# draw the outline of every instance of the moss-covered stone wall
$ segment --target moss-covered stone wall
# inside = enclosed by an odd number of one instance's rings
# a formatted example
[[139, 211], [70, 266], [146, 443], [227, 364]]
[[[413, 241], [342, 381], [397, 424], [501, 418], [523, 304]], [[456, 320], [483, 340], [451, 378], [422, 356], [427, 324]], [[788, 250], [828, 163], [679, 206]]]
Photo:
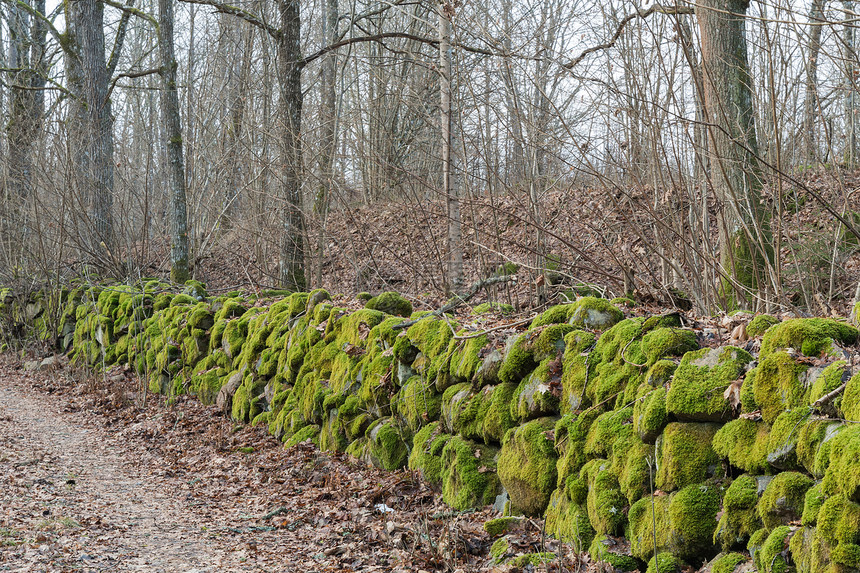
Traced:
[[[587, 298], [542, 312], [525, 331], [507, 336], [481, 330], [481, 317], [462, 322], [414, 313], [409, 302], [390, 292], [369, 300], [363, 310], [337, 308], [323, 290], [277, 298], [234, 296], [209, 297], [200, 283], [189, 282], [181, 293], [155, 280], [141, 284], [80, 288], [63, 292], [52, 305], [35, 298], [17, 302], [4, 292], [2, 311], [10, 323], [29, 321], [43, 338], [57, 334], [56, 344], [76, 362], [98, 368], [129, 363], [161, 395], [194, 394], [239, 422], [265, 425], [288, 446], [309, 439], [325, 450], [344, 451], [384, 469], [412, 468], [441, 489], [445, 501], [458, 511], [495, 502], [508, 513], [546, 517], [546, 530], [621, 570], [675, 570], [716, 558], [712, 569], [727, 573], [752, 562], [759, 571], [846, 572], [860, 569], [860, 373], [856, 372], [858, 329], [837, 320], [755, 318], [748, 329], [758, 338], [746, 348], [702, 343], [702, 334], [683, 327], [679, 315], [629, 317], [605, 299]], [[403, 329], [406, 318], [422, 319]], [[479, 311], [502, 312], [488, 304]]]

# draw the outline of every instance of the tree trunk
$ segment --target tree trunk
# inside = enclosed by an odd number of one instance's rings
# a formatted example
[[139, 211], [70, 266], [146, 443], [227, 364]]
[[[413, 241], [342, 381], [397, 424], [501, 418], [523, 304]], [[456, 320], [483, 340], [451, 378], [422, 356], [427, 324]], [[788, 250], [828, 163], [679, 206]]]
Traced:
[[806, 165], [814, 165], [817, 161], [817, 144], [815, 130], [815, 121], [818, 113], [819, 105], [817, 86], [817, 74], [822, 32], [824, 0], [813, 0], [810, 12], [810, 38], [805, 71], [805, 89], [803, 127], [804, 141], [803, 160]]
[[722, 291], [730, 305], [738, 301], [732, 293], [743, 299], [746, 289], [756, 289], [760, 282], [765, 259], [770, 251], [766, 217], [761, 208], [760, 194], [761, 186], [760, 170], [756, 159], [757, 149], [750, 78], [745, 37], [745, 16], [749, 0], [702, 0], [696, 9], [701, 35], [706, 119], [710, 125], [708, 133], [710, 142], [712, 181], [720, 209], [718, 213], [720, 248], [720, 261], [724, 275]]
[[[319, 161], [320, 180], [315, 200], [314, 211], [319, 220], [319, 228], [316, 247], [317, 257], [315, 284], [321, 287], [325, 247], [325, 232], [331, 194], [334, 183], [333, 163], [337, 140], [337, 96], [336, 92], [337, 52], [332, 50], [325, 58], [322, 64], [321, 77], [321, 101], [320, 118], [322, 126]], [[338, 0], [326, 0], [324, 19], [324, 36], [326, 44], [333, 45], [337, 40], [337, 26], [339, 15]]]
[[447, 205], [448, 227], [448, 242], [447, 289], [449, 294], [461, 292], [464, 283], [463, 270], [463, 255], [461, 241], [462, 225], [460, 209], [459, 191], [453, 167], [454, 152], [451, 78], [452, 68], [452, 48], [450, 42], [451, 24], [455, 9], [453, 3], [446, 0], [438, 4], [439, 25], [440, 83], [440, 119], [442, 139], [442, 162], [443, 192]]
[[857, 57], [855, 49], [855, 35], [853, 19], [855, 17], [853, 0], [842, 0], [845, 20], [842, 45], [843, 49], [843, 59], [845, 63], [845, 111], [846, 133], [846, 145], [844, 153], [844, 160], [847, 167], [852, 168], [856, 165], [858, 152], [858, 135], [857, 90], [856, 79], [857, 70], [856, 63]]
[[281, 112], [283, 127], [283, 182], [284, 188], [281, 207], [283, 211], [283, 234], [280, 252], [279, 269], [279, 280], [282, 287], [295, 291], [302, 291], [306, 288], [304, 252], [304, 236], [305, 232], [302, 189], [302, 160], [301, 127], [303, 96], [301, 83], [300, 14], [299, 0], [278, 0], [281, 23], [281, 32], [278, 38], [279, 80], [281, 91]]
[[159, 20], [158, 38], [160, 51], [162, 87], [161, 98], [161, 113], [166, 140], [167, 158], [167, 181], [170, 200], [169, 214], [171, 241], [171, 268], [170, 275], [173, 282], [181, 284], [190, 279], [185, 176], [178, 92], [176, 84], [177, 66], [174, 51], [173, 26], [173, 0], [158, 0]]
[[69, 88], [74, 97], [69, 99], [69, 136], [74, 169], [73, 188], [77, 201], [85, 206], [87, 215], [77, 215], [76, 223], [80, 246], [96, 264], [115, 271], [118, 262], [112, 210], [114, 186], [114, 160], [113, 121], [110, 102], [108, 98], [109, 80], [105, 56], [105, 44], [103, 14], [104, 4], [98, 0], [69, 0], [66, 5], [67, 36], [66, 71]]

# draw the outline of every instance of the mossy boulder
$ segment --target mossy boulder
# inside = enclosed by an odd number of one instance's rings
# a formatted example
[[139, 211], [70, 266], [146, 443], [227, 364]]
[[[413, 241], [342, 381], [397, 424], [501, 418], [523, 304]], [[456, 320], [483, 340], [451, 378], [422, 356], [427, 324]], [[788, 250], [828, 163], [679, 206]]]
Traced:
[[404, 317], [408, 317], [412, 314], [413, 310], [412, 304], [406, 299], [396, 292], [384, 292], [374, 297], [367, 301], [365, 308], [373, 310], [377, 310], [389, 314]]
[[498, 464], [498, 473], [502, 484], [509, 495], [513, 506], [527, 515], [541, 515], [548, 505], [550, 496], [556, 485], [557, 472], [556, 465], [557, 457], [554, 435], [556, 418], [541, 418], [526, 423], [508, 432], [504, 438]]
[[769, 314], [756, 315], [747, 325], [746, 328], [747, 335], [754, 338], [762, 335], [771, 327], [780, 323], [779, 319]]
[[644, 335], [642, 341], [642, 351], [647, 359], [647, 363], [649, 367], [665, 356], [681, 356], [688, 352], [700, 349], [695, 332], [689, 329], [673, 328], [655, 328]]
[[595, 532], [591, 525], [584, 503], [587, 492], [587, 487], [580, 479], [571, 477], [568, 486], [558, 488], [552, 493], [545, 515], [547, 532], [562, 541], [571, 545], [573, 550], [579, 552], [586, 551], [593, 540]]
[[518, 383], [526, 377], [537, 367], [538, 363], [535, 359], [533, 349], [533, 343], [536, 338], [535, 334], [526, 333], [513, 336], [507, 339], [504, 353], [504, 357], [499, 368], [498, 375], [498, 379], [504, 383]]
[[719, 428], [717, 424], [701, 423], [671, 423], [665, 429], [657, 444], [658, 468], [655, 481], [656, 487], [664, 491], [674, 491], [695, 483], [702, 482], [721, 471], [718, 457], [712, 446], [713, 438]]
[[785, 550], [789, 545], [790, 536], [793, 534], [793, 529], [786, 525], [775, 528], [771, 531], [758, 550], [753, 553], [756, 569], [761, 573], [787, 573], [792, 570], [790, 558]]
[[745, 548], [750, 537], [753, 533], [763, 527], [762, 521], [756, 509], [760, 493], [759, 482], [755, 477], [745, 474], [734, 479], [726, 491], [722, 503], [722, 512], [714, 536], [714, 542], [720, 546], [723, 551]]
[[560, 357], [553, 359], [547, 358], [535, 369], [533, 373], [522, 380], [515, 391], [511, 405], [511, 417], [523, 421], [557, 414], [559, 410], [560, 399], [562, 387], [562, 363]]
[[442, 453], [445, 446], [452, 436], [445, 433], [439, 422], [433, 422], [423, 427], [415, 434], [412, 448], [408, 460], [409, 469], [419, 471], [422, 478], [431, 485], [439, 487], [442, 483]]
[[860, 505], [851, 501], [844, 495], [838, 494], [829, 497], [822, 505], [818, 512], [817, 523], [819, 532], [830, 547], [840, 544], [860, 544]]
[[808, 489], [804, 497], [804, 502], [803, 511], [801, 517], [801, 523], [805, 526], [814, 526], [817, 522], [819, 512], [827, 497], [824, 492], [822, 484], [820, 482]]
[[748, 557], [740, 553], [723, 553], [714, 558], [710, 564], [710, 573], [735, 573], [739, 567], [748, 563], [749, 561]]
[[780, 350], [793, 348], [807, 356], [816, 357], [824, 355], [833, 355], [841, 357], [841, 353], [834, 347], [834, 343], [846, 345], [854, 345], [859, 337], [857, 328], [833, 319], [815, 318], [799, 318], [785, 321], [773, 326], [766, 332], [762, 342], [760, 356], [764, 358]]
[[496, 448], [454, 436], [448, 440], [442, 451], [442, 463], [441, 472], [443, 501], [455, 509], [462, 510], [492, 504], [501, 491], [499, 480], [495, 470], [496, 459], [500, 452]]
[[506, 303], [492, 302], [487, 302], [475, 306], [472, 310], [472, 314], [477, 315], [493, 313], [505, 316], [510, 315], [514, 313], [514, 307], [511, 305]]
[[814, 485], [814, 481], [809, 477], [797, 472], [783, 472], [776, 475], [767, 486], [758, 504], [758, 513], [764, 525], [769, 531], [781, 525], [786, 525], [790, 522], [800, 520], [804, 505], [806, 491]]
[[844, 391], [841, 406], [845, 419], [854, 422], [860, 422], [860, 371], [852, 377], [849, 380]]
[[519, 517], [509, 516], [489, 520], [484, 523], [483, 528], [491, 537], [498, 537], [506, 534], [516, 529], [521, 526], [523, 522], [523, 518]]
[[667, 390], [663, 387], [654, 388], [646, 382], [640, 386], [633, 412], [633, 429], [642, 441], [653, 445], [668, 423], [668, 415], [666, 407]]
[[562, 414], [573, 412], [581, 408], [586, 400], [585, 391], [589, 375], [594, 373], [594, 359], [589, 360], [590, 351], [594, 348], [597, 339], [594, 334], [581, 330], [574, 330], [565, 335], [564, 343], [565, 347], [561, 374], [562, 394], [560, 402], [560, 410]]
[[580, 473], [580, 480], [587, 484], [586, 507], [591, 525], [598, 534], [619, 535], [623, 534], [627, 520], [624, 511], [628, 504], [628, 500], [622, 491], [617, 477], [611, 470], [611, 464], [608, 460], [600, 459], [594, 459], [585, 464]]
[[769, 465], [780, 470], [801, 470], [797, 454], [797, 448], [802, 430], [810, 419], [812, 413], [810, 408], [800, 408], [800, 409], [785, 411], [778, 416], [771, 429], [768, 440], [768, 449], [767, 460]]
[[389, 418], [383, 418], [372, 424], [366, 433], [368, 440], [367, 445], [368, 449], [367, 453], [372, 464], [377, 467], [391, 471], [405, 467], [409, 457], [411, 438], [406, 429]]
[[756, 369], [753, 388], [755, 397], [755, 401], [761, 411], [762, 418], [771, 425], [782, 412], [806, 406], [808, 402], [808, 388], [803, 378], [810, 365], [798, 361], [787, 352], [779, 351], [770, 354], [761, 361]]
[[731, 383], [744, 375], [747, 366], [753, 359], [749, 353], [739, 348], [728, 346], [720, 348], [705, 349], [685, 354], [673, 377], [666, 399], [667, 411], [682, 420], [724, 422], [730, 420], [733, 416], [732, 406], [724, 396], [725, 391]]
[[671, 553], [663, 552], [651, 558], [646, 569], [646, 573], [680, 573], [684, 564], [681, 560]]
[[486, 387], [481, 390], [482, 400], [486, 401], [486, 410], [483, 416], [481, 431], [483, 439], [486, 443], [501, 443], [506, 433], [517, 425], [516, 419], [511, 415], [510, 406], [517, 386], [513, 384], [499, 384], [495, 386]]
[[714, 451], [722, 458], [728, 460], [731, 465], [749, 473], [756, 475], [768, 472], [770, 468], [767, 462], [767, 458], [769, 439], [769, 427], [763, 422], [757, 422], [747, 418], [740, 418], [723, 425], [717, 432], [712, 440]]
[[628, 547], [620, 540], [608, 535], [598, 535], [593, 539], [588, 551], [589, 555], [594, 562], [607, 564], [611, 567], [611, 571], [619, 573], [629, 572], [638, 570], [641, 566], [639, 561], [625, 550]]
[[414, 433], [424, 426], [439, 419], [441, 413], [442, 395], [437, 392], [434, 384], [427, 382], [419, 376], [411, 376], [400, 389], [394, 402], [394, 407], [397, 414]]
[[533, 320], [530, 327], [532, 329], [552, 324], [562, 324], [566, 323], [581, 328], [587, 328], [593, 330], [605, 330], [624, 318], [623, 313], [606, 299], [591, 297], [582, 297], [573, 303], [551, 307]]
[[860, 503], [860, 453], [860, 425], [852, 425], [837, 433], [828, 443], [829, 460], [824, 477], [824, 488], [829, 495], [842, 494], [853, 502]]

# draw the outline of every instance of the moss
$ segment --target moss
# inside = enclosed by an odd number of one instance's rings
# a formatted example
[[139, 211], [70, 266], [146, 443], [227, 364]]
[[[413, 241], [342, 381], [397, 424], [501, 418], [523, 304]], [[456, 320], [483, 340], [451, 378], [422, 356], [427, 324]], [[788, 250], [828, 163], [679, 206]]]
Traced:
[[498, 449], [455, 436], [447, 441], [442, 452], [442, 496], [445, 503], [458, 510], [462, 510], [491, 504], [500, 492], [499, 478], [495, 471], [495, 459], [498, 454]]
[[607, 456], [612, 452], [612, 448], [615, 441], [633, 432], [632, 421], [633, 409], [629, 407], [606, 412], [598, 416], [589, 429], [585, 444], [585, 453], [595, 456]]
[[811, 410], [806, 407], [781, 413], [775, 421], [769, 435], [767, 461], [772, 467], [782, 470], [801, 470], [797, 456], [797, 448], [801, 429], [805, 426], [811, 415]]
[[669, 539], [669, 550], [683, 560], [692, 564], [700, 563], [702, 559], [714, 554], [713, 535], [717, 522], [715, 518], [720, 508], [720, 487], [713, 485], [693, 484], [672, 495], [669, 507], [669, 517], [671, 525], [671, 531]]
[[562, 395], [560, 405], [561, 412], [565, 414], [578, 410], [582, 406], [585, 399], [585, 392], [590, 368], [593, 376], [595, 359], [589, 360], [589, 352], [596, 344], [596, 335], [580, 330], [575, 330], [567, 334], [564, 340], [565, 348], [563, 359], [561, 379], [562, 389]]
[[590, 523], [598, 534], [620, 535], [623, 531], [627, 521], [624, 511], [628, 501], [622, 491], [616, 476], [609, 470], [610, 464], [607, 460], [599, 459], [594, 459], [585, 464], [580, 473], [580, 478], [588, 484], [588, 490], [586, 500], [586, 506]]
[[653, 445], [668, 423], [668, 415], [666, 409], [666, 390], [662, 386], [655, 389], [646, 382], [640, 386], [633, 412], [633, 429], [642, 441]]
[[585, 296], [576, 301], [572, 306], [569, 317], [569, 323], [580, 328], [586, 328], [594, 330], [606, 330], [623, 319], [623, 313], [616, 307], [605, 299]]
[[803, 318], [787, 320], [772, 327], [766, 332], [762, 342], [760, 356], [764, 358], [782, 349], [793, 348], [808, 356], [817, 357], [824, 353], [831, 354], [833, 342], [849, 345], [856, 344], [858, 337], [858, 332], [856, 328], [841, 322], [832, 319], [814, 318]]
[[462, 383], [450, 387], [442, 394], [441, 407], [441, 421], [448, 432], [455, 433], [455, 426], [460, 415], [466, 408], [470, 399], [473, 395], [470, 384]]
[[557, 464], [558, 478], [558, 486], [562, 485], [568, 476], [578, 475], [586, 460], [585, 446], [591, 426], [601, 412], [598, 408], [575, 414], [567, 414], [558, 421], [555, 428], [556, 447], [560, 454]]
[[664, 359], [656, 362], [649, 368], [645, 376], [645, 383], [655, 388], [666, 384], [670, 381], [676, 370], [678, 365], [674, 361]]
[[819, 510], [817, 520], [818, 532], [830, 546], [846, 543], [851, 544], [860, 544], [860, 505], [852, 502], [845, 495], [837, 494], [830, 497], [824, 502]]
[[628, 572], [637, 570], [640, 566], [638, 560], [632, 556], [614, 552], [620, 545], [615, 540], [608, 536], [604, 535], [598, 535], [594, 539], [589, 548], [589, 554], [592, 560], [599, 563], [608, 563], [615, 572]]
[[720, 555], [713, 560], [711, 564], [711, 573], [734, 573], [738, 566], [748, 562], [748, 558], [742, 554], [738, 553], [726, 553]]
[[657, 449], [659, 462], [655, 482], [657, 488], [666, 491], [673, 491], [705, 480], [720, 471], [719, 459], [711, 444], [713, 438], [719, 428], [716, 424], [698, 423], [672, 423], [667, 426], [658, 442]]
[[499, 564], [503, 562], [508, 555], [510, 550], [510, 542], [504, 537], [498, 539], [491, 545], [489, 554], [493, 563]]
[[680, 573], [684, 563], [671, 553], [663, 552], [651, 558], [651, 559], [648, 563], [646, 573]]
[[646, 357], [648, 366], [652, 365], [665, 356], [681, 356], [687, 352], [697, 350], [699, 346], [695, 332], [687, 329], [669, 328], [656, 328], [646, 333], [642, 340], [642, 350]]
[[409, 469], [419, 471], [422, 478], [428, 483], [434, 486], [441, 486], [442, 480], [442, 452], [445, 445], [452, 436], [443, 432], [440, 422], [433, 422], [420, 429], [415, 435], [408, 462]]
[[356, 295], [356, 300], [363, 302], [367, 302], [373, 299], [373, 295], [367, 292], [361, 292]]
[[438, 420], [441, 413], [442, 396], [435, 389], [435, 385], [425, 382], [420, 376], [413, 376], [403, 385], [397, 395], [395, 408], [396, 412], [412, 431], [416, 431], [423, 426], [431, 422]]
[[501, 384], [491, 387], [486, 387], [482, 391], [488, 403], [487, 409], [482, 421], [481, 433], [485, 442], [489, 443], [493, 442], [501, 443], [507, 431], [516, 426], [516, 420], [511, 416], [510, 405], [516, 388], [516, 384]]
[[758, 370], [757, 368], [753, 368], [747, 372], [741, 387], [740, 397], [741, 403], [741, 411], [744, 413], [752, 413], [759, 409], [757, 402], [755, 400], [755, 380]]
[[786, 573], [792, 569], [790, 560], [787, 555], [785, 550], [788, 546], [789, 537], [792, 533], [792, 529], [787, 526], [780, 526], [772, 531], [762, 545], [760, 550], [756, 552], [755, 563], [758, 571], [762, 573]]
[[829, 494], [841, 494], [855, 502], [860, 502], [860, 465], [857, 461], [860, 457], [860, 425], [852, 425], [837, 433], [828, 443], [829, 449], [829, 462], [824, 477], [824, 489]]
[[502, 383], [518, 383], [534, 370], [538, 364], [535, 360], [531, 343], [530, 334], [526, 333], [510, 338], [507, 342], [503, 360], [499, 369], [498, 378]]
[[503, 518], [492, 519], [484, 522], [483, 528], [491, 537], [498, 537], [512, 531], [521, 526], [523, 519], [519, 517], [501, 517]]
[[769, 531], [779, 526], [801, 518], [806, 491], [815, 484], [812, 479], [798, 472], [782, 472], [774, 477], [765, 490], [758, 504], [758, 512], [764, 525]]
[[723, 395], [727, 387], [744, 374], [746, 367], [753, 359], [751, 355], [742, 349], [729, 346], [721, 348], [705, 349], [694, 352], [687, 352], [676, 371], [666, 398], [666, 407], [668, 412], [683, 420], [700, 421], [729, 421], [733, 414], [731, 406]]
[[849, 380], [844, 391], [841, 406], [846, 420], [856, 422], [860, 422], [860, 372], [851, 377]]
[[831, 551], [831, 558], [833, 562], [853, 569], [854, 570], [860, 569], [860, 545], [854, 544], [841, 544]]
[[751, 534], [747, 547], [757, 567], [758, 565], [756, 558], [759, 553], [761, 548], [769, 535], [769, 531], [765, 528], [762, 528]]
[[316, 425], [309, 425], [301, 428], [287, 440], [284, 443], [285, 448], [293, 447], [308, 440], [318, 446], [320, 427]]
[[522, 425], [509, 431], [504, 439], [498, 463], [499, 479], [510, 497], [512, 505], [527, 515], [541, 515], [547, 506], [550, 496], [556, 485], [557, 471], [556, 467], [557, 455], [555, 450], [554, 431], [556, 418], [541, 418]]
[[567, 323], [570, 314], [573, 306], [572, 304], [565, 304], [551, 307], [537, 316], [530, 324], [530, 330], [553, 324], [563, 324]]
[[473, 307], [472, 314], [476, 315], [492, 313], [498, 314], [503, 316], [507, 316], [513, 314], [514, 310], [513, 306], [509, 304], [494, 302], [486, 302]]
[[762, 359], [758, 367], [754, 381], [754, 388], [755, 400], [761, 411], [762, 417], [767, 423], [772, 424], [783, 411], [798, 408], [808, 404], [807, 389], [801, 381], [801, 377], [810, 367], [806, 364], [798, 362], [786, 352], [775, 352]]
[[184, 306], [195, 305], [198, 301], [197, 299], [191, 296], [184, 294], [177, 294], [171, 299], [170, 306], [174, 307], [179, 306]]
[[350, 441], [346, 429], [346, 425], [340, 414], [336, 404], [324, 404], [324, 409], [327, 413], [322, 424], [319, 439], [319, 446], [321, 450], [335, 452], [344, 452]]
[[[843, 360], [840, 360], [828, 365], [822, 369], [814, 367], [807, 371], [804, 383], [807, 386], [811, 385], [808, 397], [808, 402], [811, 407], [819, 399], [840, 387], [844, 383], [846, 383], [851, 375], [851, 370], [847, 362]], [[837, 413], [842, 411], [843, 392], [836, 397], [826, 408], [832, 413]]]
[[[482, 363], [484, 356], [482, 351], [487, 345], [488, 340], [486, 335], [481, 336], [452, 341], [449, 347], [448, 367], [447, 371], [451, 378], [451, 383], [462, 382], [471, 382], [475, 374]], [[467, 334], [466, 332], [460, 331], [459, 335]]]
[[512, 567], [522, 568], [527, 566], [536, 567], [547, 564], [556, 559], [556, 554], [549, 552], [542, 552], [538, 553], [532, 553], [520, 555], [513, 558], [507, 563]]
[[722, 504], [722, 512], [714, 536], [714, 543], [720, 545], [723, 551], [727, 551], [737, 548], [745, 548], [750, 536], [763, 526], [756, 509], [759, 498], [759, 484], [755, 477], [745, 474], [733, 480], [725, 493]]
[[409, 457], [409, 447], [407, 443], [411, 443], [411, 436], [404, 436], [402, 428], [399, 428], [389, 417], [377, 421], [369, 428], [366, 434], [368, 441], [368, 451], [374, 466], [390, 471], [405, 467]]
[[755, 317], [747, 324], [746, 329], [747, 335], [751, 337], [757, 337], [764, 334], [769, 328], [779, 323], [779, 319], [769, 314], [763, 314]]
[[535, 370], [531, 375], [521, 381], [514, 394], [510, 407], [512, 417], [521, 421], [557, 414], [559, 410], [559, 397], [561, 393], [561, 364], [559, 360], [545, 359]]
[[365, 307], [372, 310], [378, 310], [393, 315], [404, 317], [408, 317], [413, 313], [413, 308], [411, 303], [396, 292], [384, 292], [368, 300]]
[[827, 497], [824, 492], [822, 484], [819, 483], [808, 489], [804, 497], [803, 511], [801, 517], [801, 523], [805, 526], [813, 526], [817, 523], [818, 514]]
[[653, 463], [655, 456], [654, 446], [643, 443], [637, 436], [631, 433], [626, 436], [616, 440], [613, 445], [611, 458], [612, 464], [612, 470], [618, 477], [619, 485], [622, 492], [631, 504], [647, 493], [653, 486], [653, 467], [648, 465]]
[[571, 477], [570, 481], [579, 485], [576, 493], [572, 493], [568, 487], [555, 489], [552, 494], [545, 514], [546, 522], [546, 531], [558, 539], [572, 546], [573, 551], [582, 552], [586, 550], [593, 540], [595, 532], [590, 523], [584, 504], [587, 493], [587, 488], [581, 480]]

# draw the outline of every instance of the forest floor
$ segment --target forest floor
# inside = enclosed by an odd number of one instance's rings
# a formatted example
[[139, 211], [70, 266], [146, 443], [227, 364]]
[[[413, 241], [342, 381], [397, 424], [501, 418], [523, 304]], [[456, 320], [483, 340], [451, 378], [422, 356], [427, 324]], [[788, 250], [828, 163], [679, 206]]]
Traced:
[[[484, 521], [498, 516], [491, 508], [469, 513], [452, 512], [413, 472], [383, 472], [343, 455], [323, 453], [306, 443], [287, 450], [261, 427], [235, 426], [216, 409], [182, 397], [170, 404], [154, 395], [145, 396], [131, 374], [118, 369], [93, 377], [69, 367], [61, 357], [48, 369], [26, 370], [21, 359], [8, 353], [0, 356], [0, 525], [0, 571], [148, 571], [157, 572], [298, 571], [518, 571], [518, 567], [492, 565], [488, 552], [493, 539], [483, 530]], [[530, 571], [584, 571], [596, 569], [587, 559], [543, 536], [541, 520], [523, 520], [512, 545], [524, 553], [547, 551], [563, 556]]]

